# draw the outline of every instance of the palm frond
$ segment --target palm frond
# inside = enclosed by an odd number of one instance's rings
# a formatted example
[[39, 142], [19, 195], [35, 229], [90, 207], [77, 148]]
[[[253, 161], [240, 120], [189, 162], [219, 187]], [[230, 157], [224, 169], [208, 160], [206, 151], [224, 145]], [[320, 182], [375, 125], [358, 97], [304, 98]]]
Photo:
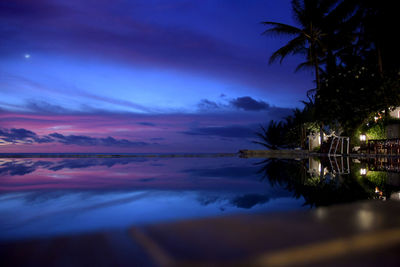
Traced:
[[301, 70], [312, 68], [314, 67], [314, 66], [313, 62], [309, 61], [307, 61], [302, 63], [301, 63], [296, 67], [295, 72], [297, 72]]
[[258, 144], [268, 148], [268, 149], [272, 149], [272, 150], [276, 147], [269, 145], [269, 144], [257, 141], [252, 141], [252, 143]]
[[[339, 23], [347, 20], [354, 16], [358, 9], [357, 6], [357, 1], [342, 1], [336, 5], [334, 9], [333, 9], [326, 15], [327, 23], [327, 24], [336, 25]], [[337, 0], [335, 1], [331, 0], [334, 2], [338, 2]]]
[[271, 26], [272, 28], [266, 30], [261, 34], [264, 35], [279, 35], [277, 36], [284, 35], [293, 35], [301, 33], [301, 29], [297, 28], [297, 27], [282, 23], [273, 22], [267, 21], [263, 22], [260, 23], [267, 26]]
[[304, 2], [302, 1], [296, 0], [292, 0], [291, 4], [292, 6], [293, 17], [294, 17], [297, 22], [298, 23], [302, 25], [303, 25], [304, 17]]
[[306, 39], [302, 36], [298, 36], [290, 41], [290, 42], [276, 51], [272, 54], [269, 60], [269, 64], [271, 64], [274, 62], [279, 58], [280, 58], [280, 62], [281, 64], [283, 60], [287, 55], [292, 54], [304, 53], [304, 48], [306, 44]]
[[320, 9], [322, 13], [326, 14], [330, 14], [340, 3], [340, 1], [338, 0], [321, 0], [323, 1], [319, 1], [319, 9]]

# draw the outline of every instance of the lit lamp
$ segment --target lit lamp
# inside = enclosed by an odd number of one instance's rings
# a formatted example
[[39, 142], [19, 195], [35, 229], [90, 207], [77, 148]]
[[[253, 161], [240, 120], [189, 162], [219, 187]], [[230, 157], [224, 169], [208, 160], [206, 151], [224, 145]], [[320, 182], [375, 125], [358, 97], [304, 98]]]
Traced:
[[366, 135], [365, 134], [361, 134], [360, 137], [360, 141], [365, 142], [366, 140]]
[[360, 171], [361, 176], [362, 175], [366, 175], [367, 173], [367, 169], [365, 168], [361, 168]]

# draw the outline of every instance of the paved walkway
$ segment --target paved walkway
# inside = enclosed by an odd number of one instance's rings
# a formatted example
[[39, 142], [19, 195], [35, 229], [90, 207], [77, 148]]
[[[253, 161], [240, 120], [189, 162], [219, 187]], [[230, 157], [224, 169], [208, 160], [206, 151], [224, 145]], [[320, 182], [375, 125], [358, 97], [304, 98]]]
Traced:
[[233, 216], [194, 220], [132, 228], [127, 231], [118, 231], [52, 238], [46, 239], [0, 244], [0, 266], [399, 266], [400, 256], [400, 202], [389, 202], [371, 201], [298, 212]]

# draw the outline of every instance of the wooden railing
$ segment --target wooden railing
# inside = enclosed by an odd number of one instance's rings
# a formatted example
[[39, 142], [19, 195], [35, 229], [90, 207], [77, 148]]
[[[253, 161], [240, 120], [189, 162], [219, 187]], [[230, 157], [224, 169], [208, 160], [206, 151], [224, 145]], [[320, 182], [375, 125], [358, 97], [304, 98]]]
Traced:
[[392, 155], [400, 155], [400, 138], [397, 138], [393, 139], [388, 139], [370, 140], [365, 144], [361, 146], [362, 151], [364, 151], [369, 154], [373, 154]]
[[391, 172], [400, 173], [400, 158], [396, 157], [370, 157], [372, 158], [367, 158], [362, 161], [368, 166], [368, 170], [373, 171], [380, 171]]

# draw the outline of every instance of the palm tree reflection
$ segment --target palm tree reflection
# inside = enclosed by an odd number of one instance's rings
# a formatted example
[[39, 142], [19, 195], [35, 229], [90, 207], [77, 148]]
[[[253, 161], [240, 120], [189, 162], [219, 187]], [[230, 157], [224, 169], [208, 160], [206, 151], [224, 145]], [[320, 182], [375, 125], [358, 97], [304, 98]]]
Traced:
[[[329, 158], [319, 158], [315, 159], [290, 160], [288, 159], [267, 159], [256, 164], [261, 166], [257, 173], [261, 176], [261, 181], [268, 181], [273, 186], [280, 186], [293, 193], [294, 197], [298, 198], [303, 197], [305, 201], [304, 205], [312, 207], [327, 206], [335, 204], [352, 202], [361, 200], [372, 199], [389, 199], [396, 192], [400, 190], [400, 177], [398, 173], [394, 173], [370, 171], [363, 175], [361, 174], [360, 169], [366, 164], [357, 160], [348, 166], [348, 171], [340, 171], [331, 163]], [[347, 159], [337, 159], [341, 162], [346, 162]], [[340, 170], [346, 170], [342, 166], [338, 166]]]

